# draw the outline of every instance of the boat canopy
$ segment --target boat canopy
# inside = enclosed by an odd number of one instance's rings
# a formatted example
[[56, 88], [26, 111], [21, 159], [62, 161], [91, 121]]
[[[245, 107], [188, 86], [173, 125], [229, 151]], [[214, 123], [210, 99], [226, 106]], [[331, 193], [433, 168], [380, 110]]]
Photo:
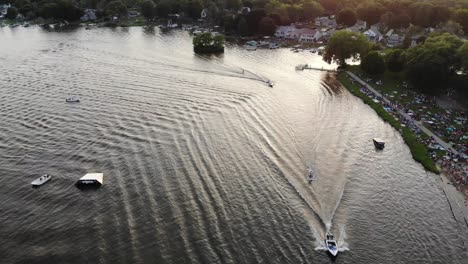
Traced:
[[83, 176], [83, 177], [79, 179], [78, 183], [81, 183], [88, 184], [92, 182], [98, 184], [103, 184], [103, 173], [89, 173]]
[[373, 141], [377, 142], [375, 143], [384, 144], [385, 143], [384, 140], [383, 140], [379, 138], [374, 138]]

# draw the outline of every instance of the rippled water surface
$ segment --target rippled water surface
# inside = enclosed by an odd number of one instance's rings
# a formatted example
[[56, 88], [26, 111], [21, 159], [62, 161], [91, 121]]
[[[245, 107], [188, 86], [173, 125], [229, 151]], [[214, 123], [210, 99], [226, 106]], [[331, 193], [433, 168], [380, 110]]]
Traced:
[[[247, 51], [230, 44], [222, 56], [195, 56], [192, 51], [190, 35], [183, 31], [163, 32], [150, 28], [76, 30], [71, 32], [46, 32], [39, 28], [0, 28], [0, 258], [2, 263], [328, 263], [333, 261], [323, 249], [323, 240], [327, 227], [337, 236], [341, 251], [334, 263], [466, 263], [467, 251], [459, 224], [453, 219], [448, 203], [434, 177], [414, 161], [398, 133], [376, 115], [374, 111], [336, 84], [333, 76], [319, 71], [294, 72], [294, 65], [307, 63], [322, 67], [320, 57], [310, 53], [293, 53], [287, 49]], [[72, 184], [87, 172], [104, 172], [104, 185], [98, 190], [81, 191]], [[31, 189], [30, 182], [45, 173], [53, 174], [52, 181], [37, 189]], [[386, 150], [377, 153], [369, 139], [376, 136], [387, 139]], [[316, 170], [319, 178], [309, 186], [305, 176], [308, 165]], [[63, 99], [71, 95], [80, 96], [81, 104], [66, 104]], [[270, 89], [263, 81], [272, 79], [276, 86]]]

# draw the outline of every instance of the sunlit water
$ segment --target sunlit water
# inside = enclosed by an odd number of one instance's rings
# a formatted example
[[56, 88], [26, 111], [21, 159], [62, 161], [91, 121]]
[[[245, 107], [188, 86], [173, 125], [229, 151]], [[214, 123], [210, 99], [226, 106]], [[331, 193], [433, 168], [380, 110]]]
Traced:
[[[434, 177], [413, 160], [400, 135], [377, 116], [373, 110], [336, 84], [333, 75], [317, 71], [295, 72], [296, 64], [307, 63], [326, 68], [317, 55], [310, 53], [294, 53], [287, 49], [248, 51], [230, 44], [222, 56], [197, 56], [193, 54], [189, 34], [181, 31], [165, 32], [146, 28], [77, 30], [71, 32], [53, 33], [34, 28], [0, 28], [0, 263], [328, 263], [332, 261], [322, 245], [328, 227], [337, 237], [341, 251], [335, 263], [466, 263], [467, 255], [460, 224], [453, 219], [448, 203]], [[104, 186], [98, 190], [81, 191], [72, 184], [87, 172], [104, 172]], [[52, 182], [33, 190], [29, 183], [44, 173], [53, 174]], [[376, 152], [371, 141], [374, 136], [384, 138], [387, 144], [384, 151]], [[319, 174], [317, 180], [310, 185], [305, 177], [309, 165]], [[80, 96], [81, 104], [67, 104], [63, 99], [71, 95]], [[276, 86], [269, 88], [265, 80], [272, 80]]]

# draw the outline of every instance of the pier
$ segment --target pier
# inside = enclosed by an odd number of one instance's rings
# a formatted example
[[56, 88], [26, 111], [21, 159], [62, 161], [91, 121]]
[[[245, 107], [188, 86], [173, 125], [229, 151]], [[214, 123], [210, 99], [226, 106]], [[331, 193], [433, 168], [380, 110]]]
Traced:
[[306, 64], [302, 64], [295, 67], [295, 69], [299, 71], [308, 70], [314, 70], [323, 71], [332, 72], [336, 72], [336, 69], [326, 69], [322, 67], [321, 68], [317, 67], [314, 67]]

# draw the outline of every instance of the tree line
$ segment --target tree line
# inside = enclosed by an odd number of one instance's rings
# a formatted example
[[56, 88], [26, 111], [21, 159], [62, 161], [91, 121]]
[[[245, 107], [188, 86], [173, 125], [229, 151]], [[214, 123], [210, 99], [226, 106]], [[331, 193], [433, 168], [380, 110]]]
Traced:
[[455, 35], [448, 33], [431, 33], [422, 44], [410, 48], [405, 50], [401, 49], [392, 49], [384, 53], [374, 44], [369, 42], [365, 36], [359, 33], [342, 30], [334, 33], [330, 39], [325, 49], [324, 60], [329, 63], [334, 62], [338, 63], [341, 67], [345, 67], [347, 59], [361, 60], [360, 67], [366, 72], [371, 75], [379, 76], [386, 71], [405, 74], [412, 86], [424, 93], [434, 95], [446, 92], [449, 87], [455, 88], [466, 98], [468, 95], [468, 42], [462, 40]]
[[[339, 24], [351, 26], [359, 19], [367, 22], [368, 27], [380, 21], [388, 28], [407, 28], [410, 24], [422, 27], [433, 27], [450, 22], [448, 27], [461, 29], [451, 31], [468, 32], [468, 0], [421, 0], [417, 1], [407, 0], [265, 0], [0, 0], [0, 4], [10, 3], [14, 6], [9, 10], [8, 18], [14, 18], [19, 13], [30, 20], [39, 17], [73, 21], [78, 20], [83, 14], [83, 9], [87, 8], [98, 9], [97, 15], [101, 17], [112, 16], [124, 16], [129, 8], [139, 10], [148, 21], [157, 18], [167, 18], [169, 14], [184, 14], [185, 19], [200, 19], [202, 9], [206, 11], [206, 19], [224, 27], [227, 33], [233, 33], [243, 35], [266, 34], [272, 34], [276, 26], [289, 24], [295, 22], [308, 22], [321, 15], [335, 15]], [[248, 7], [251, 12], [238, 12], [243, 7]]]

